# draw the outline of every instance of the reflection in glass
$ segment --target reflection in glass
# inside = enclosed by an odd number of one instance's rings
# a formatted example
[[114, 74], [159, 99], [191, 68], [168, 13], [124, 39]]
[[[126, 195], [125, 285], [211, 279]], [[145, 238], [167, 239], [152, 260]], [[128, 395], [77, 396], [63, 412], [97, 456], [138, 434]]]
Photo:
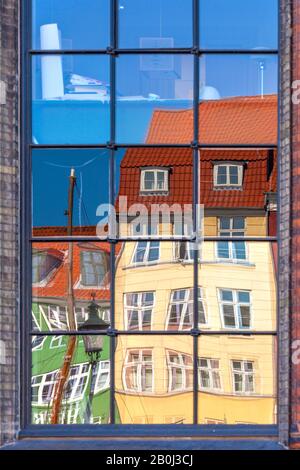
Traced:
[[70, 185], [70, 175], [73, 169], [75, 180], [73, 196], [73, 232], [77, 234], [96, 235], [96, 224], [101, 223], [101, 218], [97, 216], [97, 209], [100, 204], [109, 204], [109, 151], [105, 149], [67, 149], [59, 150], [55, 149], [47, 150], [33, 149], [32, 153], [33, 203], [33, 229], [36, 235], [42, 234], [51, 227], [51, 234], [63, 235], [67, 233], [68, 219], [66, 213], [68, 206], [68, 196]]
[[[201, 143], [220, 144], [277, 144], [277, 57], [272, 55], [213, 55], [203, 55], [200, 61], [200, 100], [199, 139]], [[221, 166], [215, 169], [215, 185], [237, 186], [241, 184], [241, 169], [234, 166]], [[180, 127], [178, 124], [178, 131], [183, 124], [183, 119]], [[182, 128], [181, 134], [185, 133]]]
[[[200, 150], [200, 202], [204, 207], [204, 235], [209, 236], [216, 236], [232, 238], [276, 236], [277, 204], [277, 151], [273, 149], [254, 149], [232, 148], [233, 149]], [[247, 254], [245, 243], [238, 240], [232, 242], [226, 241], [218, 243], [218, 256], [219, 260], [240, 261], [247, 260]], [[242, 108], [237, 108], [240, 118], [244, 112]], [[243, 132], [244, 127], [231, 132]], [[251, 130], [247, 126], [245, 132], [251, 134]], [[271, 108], [276, 114], [276, 106]], [[258, 120], [253, 118], [253, 123]]]
[[109, 266], [110, 244], [101, 242], [67, 243], [44, 242], [46, 243], [33, 243], [32, 260], [33, 274], [32, 297], [32, 320], [33, 328], [38, 331], [44, 331], [78, 329], [88, 318], [88, 308], [93, 298], [95, 298], [99, 318], [110, 324], [110, 270]]
[[120, 336], [116, 350], [116, 367], [115, 371], [116, 391], [116, 402], [121, 424], [187, 424], [192, 423], [192, 417], [193, 401], [192, 397], [193, 381], [193, 368], [192, 341], [191, 337], [167, 337], [147, 336], [142, 338], [138, 336]]
[[[228, 258], [219, 259], [219, 245], [224, 242], [207, 242], [202, 243], [201, 258], [199, 264], [199, 278], [207, 307], [208, 324], [210, 329], [217, 330], [227, 329], [232, 330], [240, 330], [241, 334], [245, 330], [276, 331], [276, 281], [278, 260], [277, 259], [277, 246], [275, 242], [243, 242], [246, 255], [246, 259]], [[230, 242], [226, 242], [230, 247]]]
[[[105, 49], [109, 44], [109, 0], [46, 0], [42, 1], [38, 0], [33, 0], [33, 11], [32, 40], [34, 49]], [[53, 47], [56, 43], [58, 47]]]
[[[186, 116], [191, 132], [193, 127], [192, 105], [193, 95], [193, 59], [191, 55], [140, 54], [142, 55], [122, 55], [117, 58], [117, 142], [127, 143], [177, 143], [178, 139], [172, 130], [172, 126], [156, 126], [156, 121], [162, 119], [166, 116], [166, 121], [172, 116], [176, 117]], [[184, 137], [184, 143], [190, 143], [191, 139], [189, 133]], [[185, 110], [190, 110], [187, 115]]]
[[[57, 424], [108, 424], [110, 415], [109, 406], [110, 369], [109, 346], [109, 337], [104, 337], [103, 348], [97, 361], [93, 364], [85, 351], [82, 337], [51, 336], [33, 337], [32, 350], [32, 424], [55, 424], [54, 407], [59, 402]], [[64, 383], [63, 387], [59, 387], [63, 371], [67, 373], [67, 379]], [[71, 364], [67, 367], [68, 361], [67, 352], [72, 344]]]
[[199, 352], [198, 361], [198, 375], [199, 391], [198, 402], [199, 424], [276, 424], [276, 339], [271, 336], [254, 336], [248, 337], [238, 336], [202, 336], [198, 343]]
[[[140, 241], [138, 242], [126, 242], [118, 246], [119, 255], [117, 259], [115, 285], [115, 316], [116, 328], [123, 330], [189, 330], [193, 327], [194, 312], [193, 291], [193, 259], [180, 260], [176, 247], [177, 243], [164, 241], [158, 242]], [[203, 324], [207, 323], [205, 292], [199, 288], [199, 322]], [[141, 260], [141, 251], [144, 255]], [[138, 255], [140, 262], [136, 261]]]
[[32, 70], [33, 78], [32, 89], [33, 97], [32, 114], [33, 142], [37, 144], [59, 144], [106, 143], [109, 139], [109, 108], [110, 96], [109, 73], [109, 60], [108, 56], [70, 55], [63, 56], [57, 55], [42, 55], [34, 57]]
[[188, 47], [192, 46], [192, 0], [153, 0], [150, 2], [147, 0], [119, 0], [119, 46], [122, 48], [161, 48]]
[[[171, 148], [128, 148], [118, 150], [115, 155], [115, 183], [116, 209], [119, 225], [119, 234], [123, 237], [127, 236], [145, 238], [152, 237], [192, 237], [193, 170], [193, 154], [191, 149]], [[141, 243], [141, 257], [143, 261], [142, 250], [143, 246]], [[156, 255], [153, 244], [153, 256]]]
[[201, 0], [199, 12], [200, 30], [200, 43], [202, 48], [217, 49], [276, 49], [278, 38], [278, 4], [277, 0], [253, 0], [245, 2], [238, 0], [228, 0], [225, 2], [222, 0]]

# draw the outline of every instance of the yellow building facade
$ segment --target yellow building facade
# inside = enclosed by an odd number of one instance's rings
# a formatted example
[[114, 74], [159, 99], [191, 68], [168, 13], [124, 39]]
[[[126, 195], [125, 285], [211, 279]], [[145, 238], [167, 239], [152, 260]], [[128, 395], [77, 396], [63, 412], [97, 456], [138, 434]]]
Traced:
[[[191, 250], [183, 259], [178, 241], [149, 242], [124, 242], [120, 247], [116, 268], [115, 326], [119, 330], [131, 330], [131, 335], [119, 335], [116, 351], [115, 381], [116, 385], [116, 401], [122, 423], [157, 424], [180, 423], [186, 424], [193, 423], [193, 375], [196, 368], [198, 381], [198, 424], [272, 424], [276, 422], [276, 337], [264, 335], [235, 335], [250, 330], [265, 332], [276, 331], [276, 270], [272, 243], [255, 241], [244, 242], [245, 260], [219, 259], [217, 241], [203, 241], [199, 254], [198, 279], [198, 306], [199, 328], [211, 334], [198, 336], [196, 341], [192, 335], [171, 335], [172, 331], [188, 332], [192, 328], [194, 267]], [[245, 218], [245, 236], [266, 236], [267, 217], [258, 213]], [[204, 220], [204, 235], [217, 236], [219, 216], [208, 214]], [[145, 330], [168, 331], [168, 336], [133, 334]], [[137, 259], [136, 254], [139, 249], [149, 255]], [[197, 364], [192, 358], [197, 340]], [[149, 257], [151, 249], [155, 252], [154, 261]]]

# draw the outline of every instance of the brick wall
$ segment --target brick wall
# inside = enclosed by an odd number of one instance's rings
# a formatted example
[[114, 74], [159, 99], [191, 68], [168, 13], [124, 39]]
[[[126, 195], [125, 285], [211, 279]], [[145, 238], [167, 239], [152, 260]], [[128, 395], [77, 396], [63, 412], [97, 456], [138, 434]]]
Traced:
[[280, 442], [288, 446], [289, 436], [289, 373], [290, 351], [289, 347], [290, 325], [290, 252], [290, 185], [291, 163], [291, 74], [292, 0], [281, 0], [280, 5], [280, 20], [281, 24], [280, 49], [281, 54], [280, 101], [280, 162], [279, 181], [280, 197], [279, 202], [280, 222], [279, 233], [280, 237], [279, 278], [278, 290], [279, 308], [278, 324], [279, 330], [279, 345], [280, 355], [278, 359], [278, 374], [279, 378], [278, 383], [279, 387], [278, 406], [278, 416], [279, 434]]
[[[291, 269], [291, 285], [292, 289], [291, 304], [291, 342], [293, 347], [293, 342], [300, 339], [300, 237], [300, 104], [293, 104], [292, 109], [292, 187], [291, 195], [292, 201], [292, 246]], [[291, 412], [291, 422], [293, 430], [300, 434], [300, 365], [292, 361], [291, 392], [292, 403]], [[293, 1], [293, 46], [292, 69], [292, 76], [293, 80], [300, 80], [300, 3], [297, 1]]]
[[17, 290], [18, 268], [17, 254], [18, 250], [18, 117], [17, 101], [18, 91], [18, 80], [17, 76], [18, 64], [18, 0], [0, 0], [0, 444], [12, 440], [18, 427], [17, 370], [18, 325], [17, 304], [18, 288]]

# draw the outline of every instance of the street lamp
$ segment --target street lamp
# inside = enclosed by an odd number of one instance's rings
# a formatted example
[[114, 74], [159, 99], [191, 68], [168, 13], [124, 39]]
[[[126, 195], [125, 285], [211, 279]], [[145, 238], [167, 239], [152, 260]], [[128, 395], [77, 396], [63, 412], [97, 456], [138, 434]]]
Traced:
[[[84, 334], [83, 337], [84, 345], [86, 354], [90, 357], [90, 365], [91, 375], [90, 390], [85, 415], [85, 422], [90, 422], [92, 414], [92, 402], [94, 394], [96, 375], [97, 362], [100, 358], [103, 347], [105, 336], [104, 334]], [[95, 301], [95, 294], [93, 294], [92, 299], [88, 307], [88, 319], [77, 329], [80, 331], [95, 332], [104, 333], [107, 329], [109, 325], [99, 317], [99, 307]]]
[[[84, 331], [104, 333], [107, 329], [109, 325], [103, 320], [99, 316], [99, 307], [95, 301], [95, 293], [92, 297], [92, 300], [88, 306], [88, 318], [83, 324], [79, 326], [78, 331]], [[91, 361], [98, 360], [103, 349], [104, 338], [103, 334], [95, 335], [97, 334], [84, 334], [83, 339], [85, 348], [85, 352], [91, 357]]]

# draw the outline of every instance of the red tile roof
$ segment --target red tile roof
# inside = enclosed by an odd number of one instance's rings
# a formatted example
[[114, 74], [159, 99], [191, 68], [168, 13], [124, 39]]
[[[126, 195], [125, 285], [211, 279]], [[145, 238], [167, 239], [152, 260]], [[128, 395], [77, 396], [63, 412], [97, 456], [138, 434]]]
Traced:
[[[43, 298], [47, 298], [66, 299], [67, 293], [67, 278], [68, 274], [66, 260], [67, 262], [68, 243], [64, 242], [42, 242], [40, 243], [33, 243], [33, 249], [45, 251], [58, 254], [59, 252], [62, 262], [58, 268], [54, 270], [50, 278], [45, 286], [33, 286], [32, 290], [32, 294], [36, 301]], [[109, 254], [110, 250], [109, 244], [104, 242], [98, 242], [80, 243], [74, 242], [73, 255], [73, 287], [76, 287], [80, 278], [80, 253], [84, 250], [102, 250]], [[75, 301], [84, 300], [90, 301], [92, 293], [95, 293], [95, 299], [98, 300], [109, 301], [110, 297], [109, 283], [109, 279], [107, 279], [107, 285], [103, 288], [98, 289], [94, 288], [74, 288], [74, 295]], [[47, 228], [43, 228], [44, 231], [47, 235]]]
[[[49, 236], [47, 237], [56, 236], [67, 236], [67, 226], [47, 226], [45, 227], [33, 227], [33, 236], [40, 237]], [[73, 227], [72, 235], [77, 236], [96, 236], [96, 225], [92, 226], [84, 226], [78, 227], [80, 226]]]
[[[242, 149], [229, 149], [223, 150], [202, 150], [200, 156], [200, 202], [208, 208], [229, 208], [240, 207], [263, 208], [265, 200], [264, 193], [268, 191], [276, 191], [276, 176], [277, 170], [276, 157], [277, 153], [270, 150]], [[127, 150], [121, 164], [119, 196], [128, 196], [128, 206], [137, 203], [144, 203], [149, 209], [150, 204], [192, 204], [193, 161], [191, 149], [171, 148], [132, 148]], [[200, 104], [200, 135], [201, 141], [209, 144], [277, 144], [277, 98], [274, 94], [263, 98], [256, 96], [231, 98], [214, 101], [205, 101]], [[193, 133], [192, 110], [177, 111], [163, 110], [156, 110], [153, 115], [146, 143], [186, 143], [193, 140]], [[243, 190], [215, 190], [213, 186], [213, 162], [218, 160], [239, 161], [245, 162]], [[140, 194], [140, 168], [149, 166], [170, 167], [169, 194], [158, 194], [146, 195]], [[272, 172], [267, 169], [273, 164]]]
[[[268, 150], [247, 150], [228, 149], [224, 150], [202, 150], [200, 156], [200, 202], [207, 208], [263, 208], [265, 203], [265, 192], [276, 191], [276, 153]], [[171, 148], [130, 148], [126, 153], [121, 163], [119, 196], [127, 196], [127, 206], [138, 203], [144, 204], [150, 209], [150, 204], [182, 204], [192, 204], [193, 167], [193, 158], [191, 149]], [[245, 162], [245, 168], [242, 190], [215, 190], [213, 184], [213, 166], [212, 162], [221, 160]], [[141, 167], [157, 166], [170, 168], [169, 185], [168, 194], [145, 195], [140, 193], [140, 177]], [[272, 159], [274, 165], [269, 177], [267, 172]]]
[[[199, 139], [202, 143], [211, 144], [231, 144], [235, 143], [240, 144], [265, 144], [269, 143], [276, 144], [277, 140], [277, 95], [266, 95], [263, 99], [259, 96], [247, 97], [237, 97], [218, 100], [204, 101], [199, 104], [200, 124], [199, 135]], [[148, 133], [147, 139], [147, 143], [190, 143], [193, 139], [193, 110], [166, 110], [156, 109], [153, 114]]]

